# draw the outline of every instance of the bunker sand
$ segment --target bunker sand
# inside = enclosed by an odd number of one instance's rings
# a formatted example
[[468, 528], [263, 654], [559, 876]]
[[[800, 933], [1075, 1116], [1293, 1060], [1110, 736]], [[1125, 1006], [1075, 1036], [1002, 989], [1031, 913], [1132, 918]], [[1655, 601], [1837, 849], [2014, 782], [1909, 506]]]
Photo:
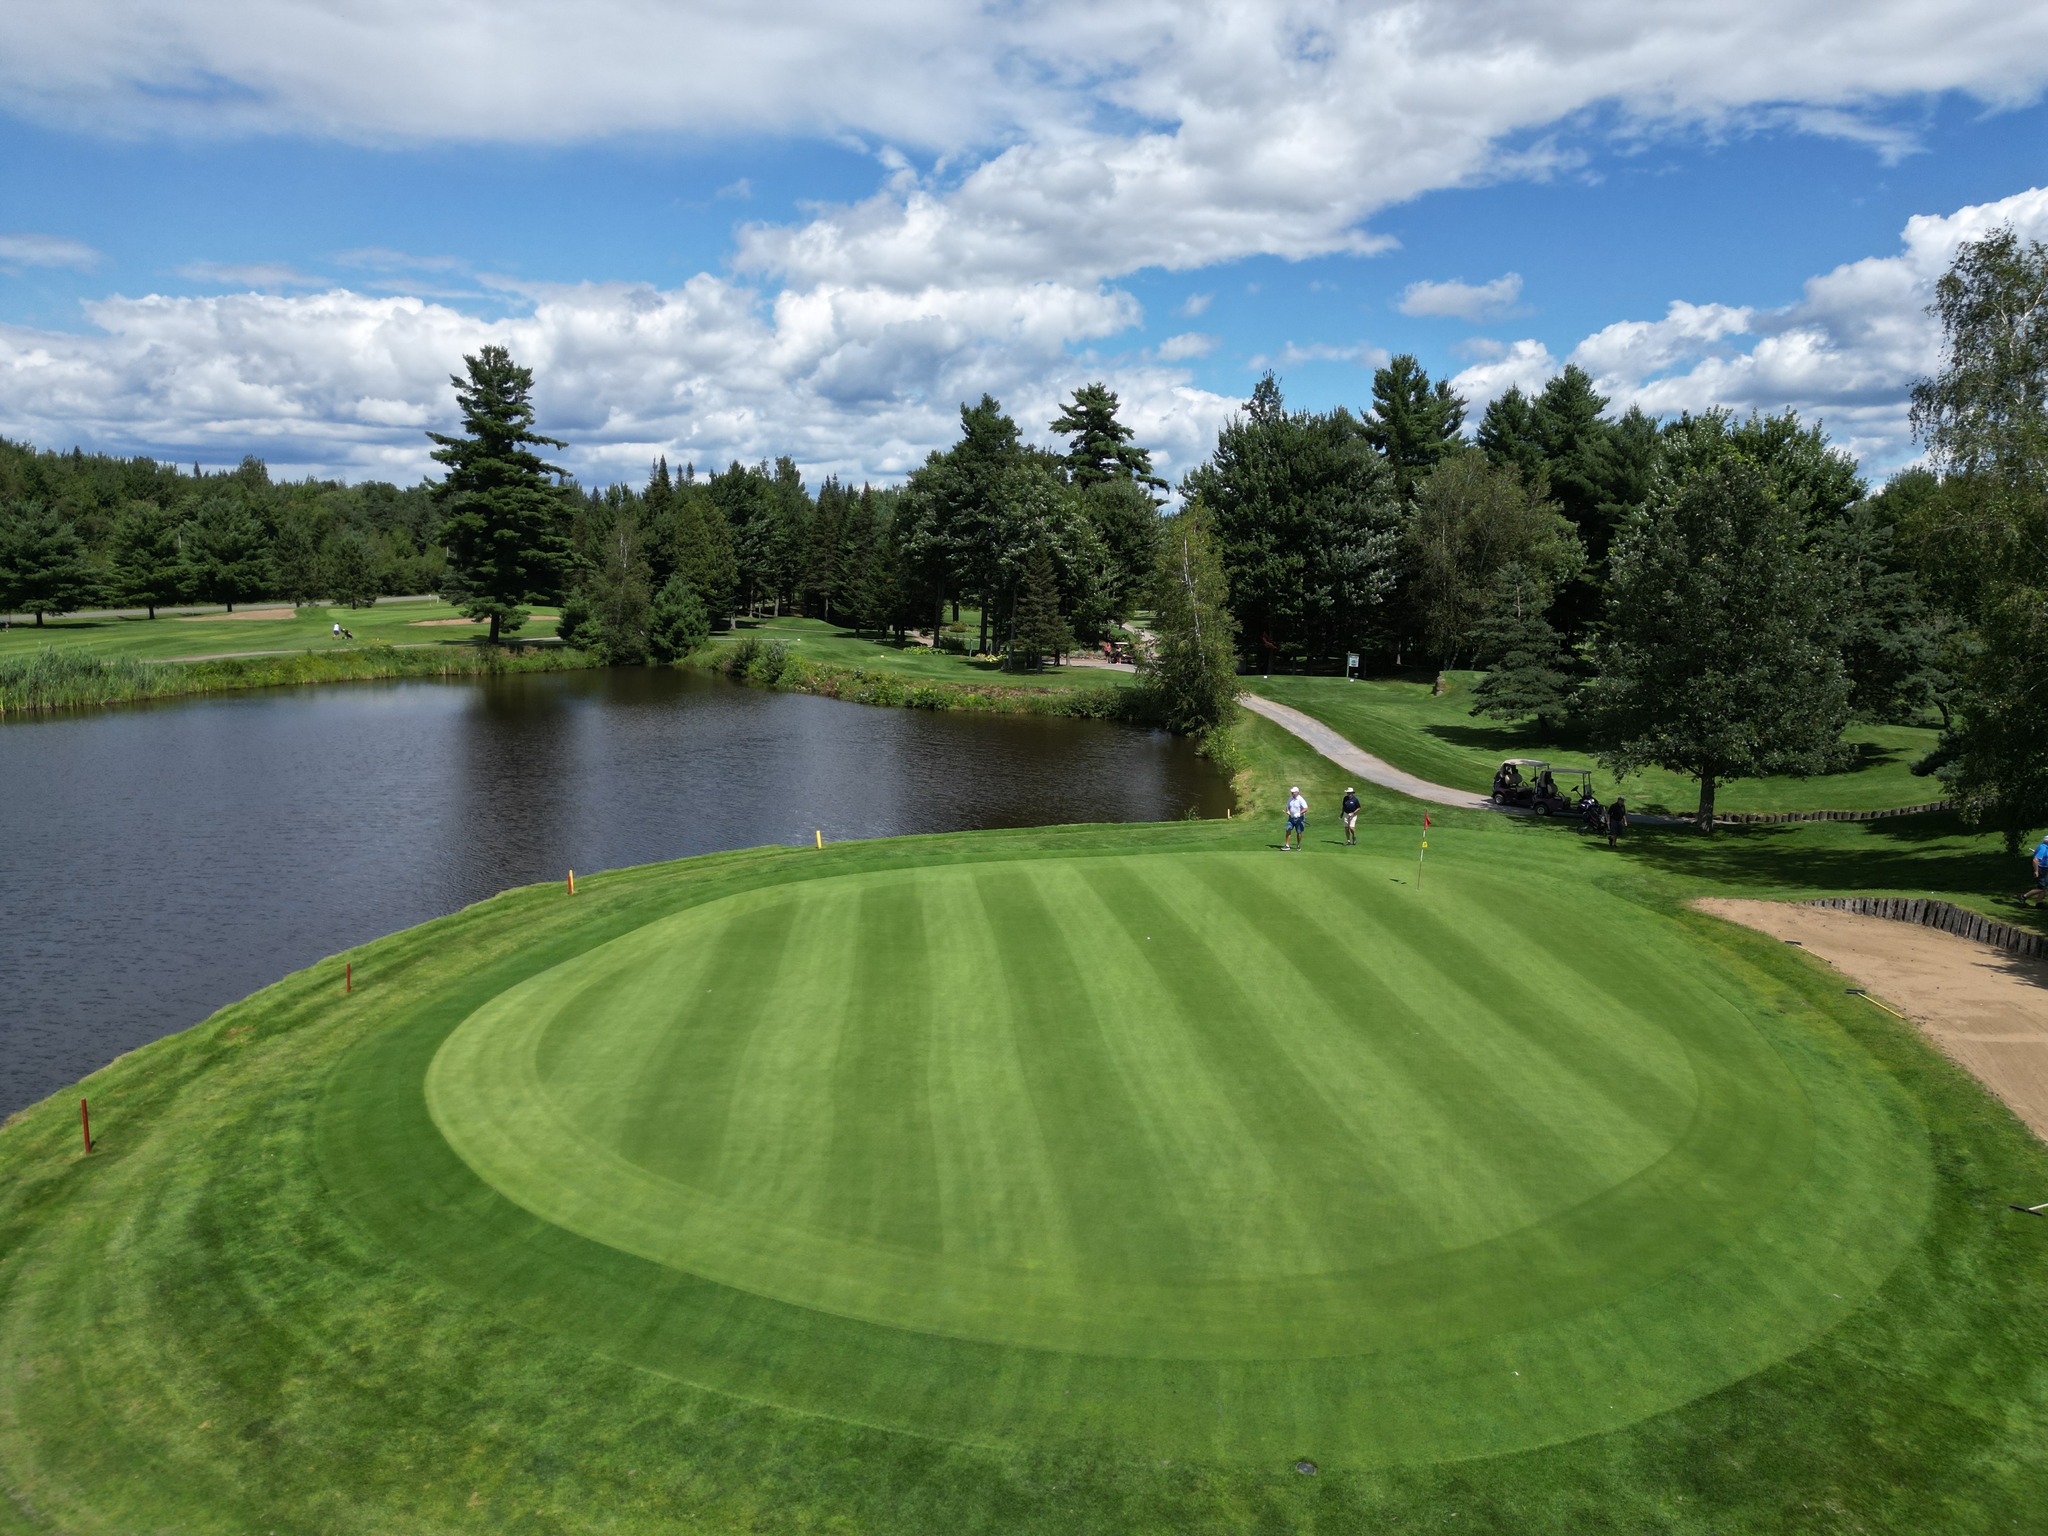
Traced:
[[2044, 1140], [2048, 1140], [2048, 964], [1937, 930], [1850, 912], [1770, 901], [1713, 898], [1697, 902], [1700, 909], [1802, 946], [1914, 1021], [1939, 1048], [1973, 1074]]

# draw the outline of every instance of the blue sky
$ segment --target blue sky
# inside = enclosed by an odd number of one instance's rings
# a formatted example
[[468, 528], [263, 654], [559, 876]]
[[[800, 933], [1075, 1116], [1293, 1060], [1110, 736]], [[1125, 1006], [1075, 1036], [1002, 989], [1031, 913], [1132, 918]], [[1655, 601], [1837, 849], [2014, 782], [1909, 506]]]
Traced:
[[1945, 8], [1731, 3], [1692, 23], [1593, 2], [1506, 22], [1485, 5], [1152, 5], [1118, 9], [892, 0], [853, 19], [806, 1], [668, 7], [657, 22], [625, 0], [493, 10], [467, 1], [76, 0], [64, 15], [0, 17], [0, 434], [220, 464], [255, 451], [283, 472], [416, 478], [462, 352], [501, 339], [538, 370], [542, 405], [587, 480], [637, 475], [653, 452], [704, 463], [790, 452], [812, 473], [892, 477], [947, 440], [958, 401], [992, 389], [1035, 431], [1065, 389], [1107, 376], [1171, 468], [1186, 468], [1266, 365], [1298, 406], [1363, 403], [1374, 363], [1410, 350], [1474, 401], [1580, 360], [1617, 400], [1657, 410], [1792, 407], [1820, 417], [1880, 475], [1911, 458], [1904, 392], [1935, 359], [1925, 293], [1958, 242], [2002, 220], [2048, 236], [2048, 20], [1965, 2]]

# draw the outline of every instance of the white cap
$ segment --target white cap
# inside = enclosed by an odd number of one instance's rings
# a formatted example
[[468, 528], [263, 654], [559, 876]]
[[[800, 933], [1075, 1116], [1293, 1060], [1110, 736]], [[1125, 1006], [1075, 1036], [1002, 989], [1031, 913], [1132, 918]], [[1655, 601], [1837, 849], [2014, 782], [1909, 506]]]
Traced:
[[1296, 794], [1300, 793], [1299, 785], [1291, 787], [1290, 793]]

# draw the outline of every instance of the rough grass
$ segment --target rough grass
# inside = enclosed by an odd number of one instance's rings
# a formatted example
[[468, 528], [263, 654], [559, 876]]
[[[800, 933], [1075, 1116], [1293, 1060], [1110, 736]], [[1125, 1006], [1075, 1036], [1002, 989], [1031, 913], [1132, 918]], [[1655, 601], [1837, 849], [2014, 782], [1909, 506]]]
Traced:
[[[1859, 868], [1875, 848], [1894, 884], [1936, 885], [1970, 856], [1967, 839], [1845, 844], [1843, 826], [1773, 828], [1709, 843], [1643, 835], [1615, 854], [1559, 828], [1449, 812], [1431, 835], [1449, 903], [1464, 872], [1492, 911], [1524, 897], [1542, 943], [1586, 947], [1611, 937], [1606, 904], [1621, 902], [1756, 1005], [1783, 1049], [1836, 1056], [1902, 1095], [1925, 1156], [1925, 1195], [1886, 1215], [1903, 1254], [1875, 1291], [1807, 1345], [1734, 1383], [1624, 1425], [1554, 1444], [1469, 1460], [1329, 1464], [1313, 1477], [1199, 1442], [1140, 1456], [1115, 1436], [1010, 1439], [876, 1428], [877, 1415], [793, 1410], [790, 1394], [865, 1379], [871, 1407], [915, 1413], [921, 1404], [846, 1322], [828, 1349], [815, 1334], [762, 1335], [763, 1314], [727, 1306], [714, 1287], [627, 1264], [518, 1210], [436, 1149], [420, 1088], [439, 1042], [488, 997], [660, 918], [828, 872], [883, 879], [919, 868], [1126, 854], [1266, 859], [1277, 828], [1223, 823], [990, 834], [717, 856], [583, 881], [573, 902], [556, 887], [526, 889], [353, 952], [359, 990], [340, 996], [338, 956], [89, 1078], [102, 1149], [79, 1155], [74, 1094], [29, 1109], [0, 1134], [0, 1531], [978, 1531], [1983, 1532], [2032, 1530], [2048, 1486], [2048, 1371], [2033, 1338], [2048, 1292], [2040, 1227], [2002, 1209], [2048, 1182], [2048, 1152], [1962, 1074], [1800, 952], [1683, 910], [1688, 895], [1731, 888], [1788, 894]], [[766, 1350], [756, 1379], [707, 1389], [657, 1368], [689, 1333]], [[1373, 795], [1367, 816], [1403, 861], [1419, 807]], [[955, 1381], [983, 1416], [1003, 1412], [1005, 1375]], [[1523, 869], [1600, 895], [1589, 920], [1532, 878]], [[1300, 865], [1339, 859], [1320, 803]], [[1256, 772], [1290, 760], [1250, 721], [1245, 751]], [[1354, 934], [1359, 957], [1378, 954], [1369, 925]]]
[[[1586, 742], [1569, 735], [1544, 743], [1529, 724], [1511, 725], [1471, 715], [1473, 673], [1449, 673], [1444, 695], [1433, 695], [1431, 681], [1418, 678], [1351, 680], [1325, 677], [1246, 677], [1247, 689], [1306, 712], [1395, 766], [1433, 782], [1485, 793], [1498, 764], [1506, 757], [1531, 757], [1595, 768], [1596, 783], [1605, 795], [1625, 792], [1633, 809], [1689, 814], [1698, 807], [1698, 785], [1683, 776], [1656, 769], [1645, 769], [1617, 783], [1598, 767]], [[1733, 781], [1719, 788], [1716, 809], [1726, 812], [1881, 809], [1929, 803], [1944, 798], [1938, 780], [1913, 775], [1910, 768], [1933, 747], [1936, 733], [1929, 728], [1856, 724], [1843, 737], [1854, 756], [1850, 770], [1802, 779], [1785, 777]]]
[[[744, 684], [874, 705], [1011, 714], [1034, 714], [1110, 720], [1142, 720], [1147, 702], [1142, 689], [1068, 680], [1032, 680], [1032, 674], [1012, 675], [964, 665], [959, 658], [939, 658], [931, 664], [937, 672], [857, 666], [815, 660], [785, 637], [756, 631], [746, 631], [696, 654], [692, 663]], [[1071, 678], [1114, 677], [1128, 684], [1130, 675], [1077, 669]]]
[[858, 635], [825, 621], [793, 617], [741, 620], [739, 629], [714, 635], [708, 653], [713, 660], [729, 648], [780, 643], [790, 655], [805, 662], [862, 673], [871, 678], [1016, 690], [1112, 689], [1129, 687], [1136, 680], [1133, 673], [1100, 667], [1050, 666], [1039, 672], [1006, 672], [996, 662], [982, 662], [960, 652], [941, 651], [916, 643], [900, 646], [884, 636]]
[[56, 647], [0, 657], [0, 717], [43, 711], [94, 707], [246, 689], [387, 678], [443, 678], [579, 668], [596, 664], [584, 653], [557, 647], [509, 650], [485, 648], [471, 644], [410, 649], [382, 646], [362, 646], [326, 651], [188, 662], [152, 662]]

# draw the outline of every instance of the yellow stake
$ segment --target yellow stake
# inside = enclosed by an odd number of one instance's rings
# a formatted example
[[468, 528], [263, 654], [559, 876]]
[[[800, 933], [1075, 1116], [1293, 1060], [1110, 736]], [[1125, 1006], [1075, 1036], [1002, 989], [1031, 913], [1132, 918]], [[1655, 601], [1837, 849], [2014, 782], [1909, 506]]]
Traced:
[[575, 895], [575, 887], [574, 874], [573, 869], [568, 872], [567, 889], [570, 896]]
[[816, 845], [818, 849], [822, 850], [822, 829], [816, 830]]

